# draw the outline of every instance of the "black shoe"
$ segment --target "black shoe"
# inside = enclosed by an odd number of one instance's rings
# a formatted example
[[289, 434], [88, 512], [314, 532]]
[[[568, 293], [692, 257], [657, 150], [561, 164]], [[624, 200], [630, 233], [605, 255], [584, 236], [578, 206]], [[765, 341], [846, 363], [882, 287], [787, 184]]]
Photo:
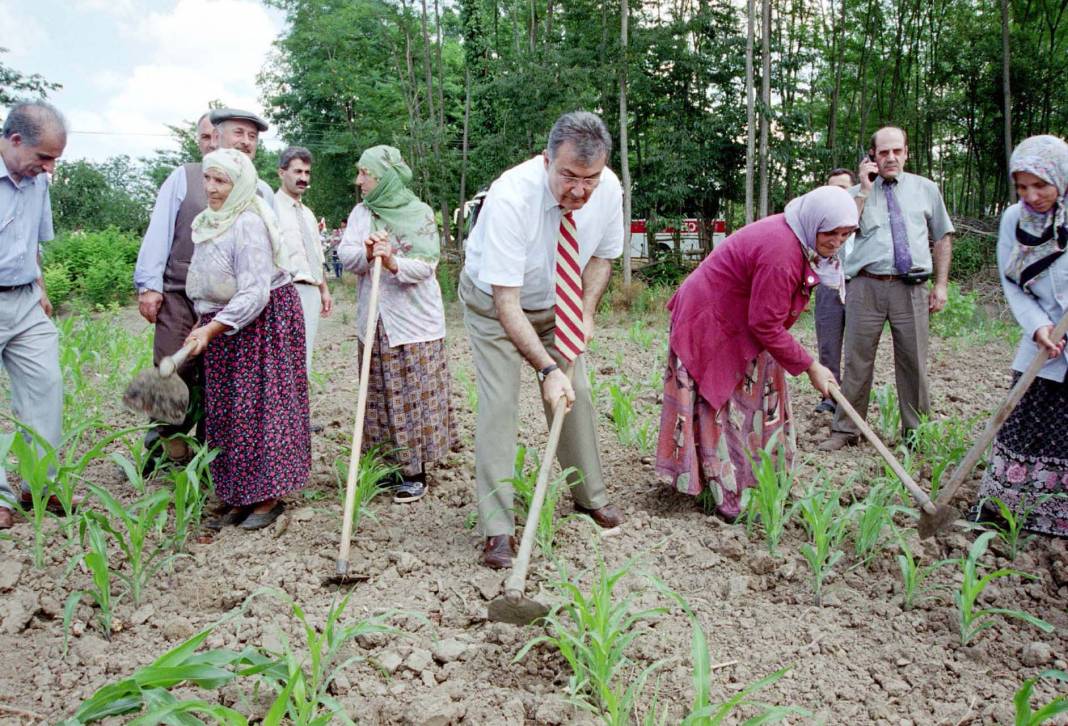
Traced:
[[248, 515], [238, 526], [243, 529], [249, 530], [262, 529], [272, 524], [285, 509], [285, 505], [282, 501], [278, 501], [271, 509], [266, 512], [258, 513], [254, 512]]
[[428, 488], [424, 481], [412, 480], [404, 480], [401, 484], [393, 488], [393, 503], [409, 503], [417, 501], [424, 497]]
[[819, 414], [826, 413], [834, 414], [836, 411], [836, 403], [830, 399], [823, 399], [815, 408], [815, 413]]
[[204, 522], [204, 527], [211, 530], [218, 531], [225, 527], [239, 524], [247, 517], [250, 507], [231, 507], [223, 511], [221, 511], [211, 518]]

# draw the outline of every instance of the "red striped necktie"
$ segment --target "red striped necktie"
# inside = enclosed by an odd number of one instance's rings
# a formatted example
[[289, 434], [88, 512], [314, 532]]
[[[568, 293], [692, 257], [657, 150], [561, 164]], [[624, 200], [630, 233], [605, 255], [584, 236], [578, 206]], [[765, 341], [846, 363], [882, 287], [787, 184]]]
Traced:
[[585, 349], [582, 300], [582, 278], [578, 260], [579, 251], [576, 230], [571, 211], [562, 216], [557, 238], [556, 253], [556, 262], [555, 335], [554, 340], [555, 346], [568, 362], [572, 361]]

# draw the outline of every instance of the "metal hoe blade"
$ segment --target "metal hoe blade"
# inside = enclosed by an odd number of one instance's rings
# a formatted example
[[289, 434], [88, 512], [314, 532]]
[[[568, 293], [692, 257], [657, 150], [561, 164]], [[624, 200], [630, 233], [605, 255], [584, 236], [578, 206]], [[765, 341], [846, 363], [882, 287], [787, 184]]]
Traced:
[[487, 609], [489, 619], [496, 622], [501, 622], [521, 626], [531, 624], [545, 617], [550, 610], [547, 606], [535, 600], [522, 596], [514, 600], [506, 596], [502, 595], [490, 602]]
[[926, 539], [947, 527], [954, 521], [961, 516], [959, 511], [954, 507], [947, 505], [936, 505], [934, 513], [929, 513], [923, 509], [920, 510], [920, 519], [918, 525], [918, 531], [921, 538]]

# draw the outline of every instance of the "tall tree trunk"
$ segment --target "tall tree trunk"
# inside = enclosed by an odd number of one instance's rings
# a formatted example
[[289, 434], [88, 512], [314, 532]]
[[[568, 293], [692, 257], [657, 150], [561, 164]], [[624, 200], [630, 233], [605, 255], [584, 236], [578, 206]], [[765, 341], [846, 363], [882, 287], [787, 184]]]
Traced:
[[466, 179], [468, 163], [469, 140], [469, 126], [471, 102], [471, 84], [470, 69], [465, 69], [465, 92], [464, 115], [462, 138], [462, 149], [460, 183], [459, 218], [457, 228], [457, 249], [462, 253], [466, 223], [465, 219], [466, 197]]
[[770, 44], [771, 30], [771, 0], [762, 0], [762, 77], [760, 127], [760, 150], [759, 154], [760, 180], [759, 214], [761, 218], [768, 216], [769, 190], [769, 129], [771, 98], [770, 88], [771, 64]]
[[1005, 163], [1010, 203], [1015, 202], [1016, 198], [1015, 188], [1010, 171], [1010, 161], [1013, 147], [1012, 138], [1012, 101], [1010, 79], [1010, 33], [1008, 0], [1001, 0], [1002, 77], [1003, 104]]
[[746, 78], [747, 137], [745, 182], [745, 219], [747, 224], [754, 222], [754, 167], [756, 122], [755, 115], [754, 51], [755, 19], [755, 0], [747, 0]]
[[623, 213], [624, 235], [623, 262], [623, 286], [629, 286], [631, 281], [631, 182], [629, 164], [628, 120], [627, 99], [627, 80], [629, 7], [628, 0], [620, 0], [621, 24], [620, 44], [621, 48], [619, 92], [620, 152], [620, 164], [623, 192]]
[[837, 167], [839, 158], [837, 140], [838, 107], [841, 89], [843, 57], [843, 49], [845, 44], [846, 0], [840, 0], [841, 9], [840, 20], [835, 22], [832, 6], [832, 55], [834, 84], [829, 112], [827, 145], [830, 151], [831, 167]]

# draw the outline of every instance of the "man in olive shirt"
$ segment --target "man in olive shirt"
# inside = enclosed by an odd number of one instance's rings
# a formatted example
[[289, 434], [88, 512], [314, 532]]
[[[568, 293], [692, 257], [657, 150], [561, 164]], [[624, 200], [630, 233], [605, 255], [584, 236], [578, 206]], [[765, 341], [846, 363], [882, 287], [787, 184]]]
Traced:
[[[879, 340], [885, 323], [889, 322], [894, 348], [895, 375], [903, 432], [906, 436], [918, 427], [921, 416], [929, 413], [930, 408], [926, 367], [930, 313], [940, 311], [946, 304], [953, 227], [936, 183], [903, 170], [908, 157], [907, 136], [901, 128], [883, 127], [872, 136], [868, 159], [860, 163], [860, 184], [852, 189], [860, 214], [860, 226], [843, 272], [847, 275], [846, 314], [842, 392], [861, 416], [866, 416]], [[840, 407], [833, 420], [831, 437], [820, 445], [821, 450], [837, 450], [859, 441], [859, 430]], [[934, 281], [929, 291], [925, 283], [933, 275]]]

